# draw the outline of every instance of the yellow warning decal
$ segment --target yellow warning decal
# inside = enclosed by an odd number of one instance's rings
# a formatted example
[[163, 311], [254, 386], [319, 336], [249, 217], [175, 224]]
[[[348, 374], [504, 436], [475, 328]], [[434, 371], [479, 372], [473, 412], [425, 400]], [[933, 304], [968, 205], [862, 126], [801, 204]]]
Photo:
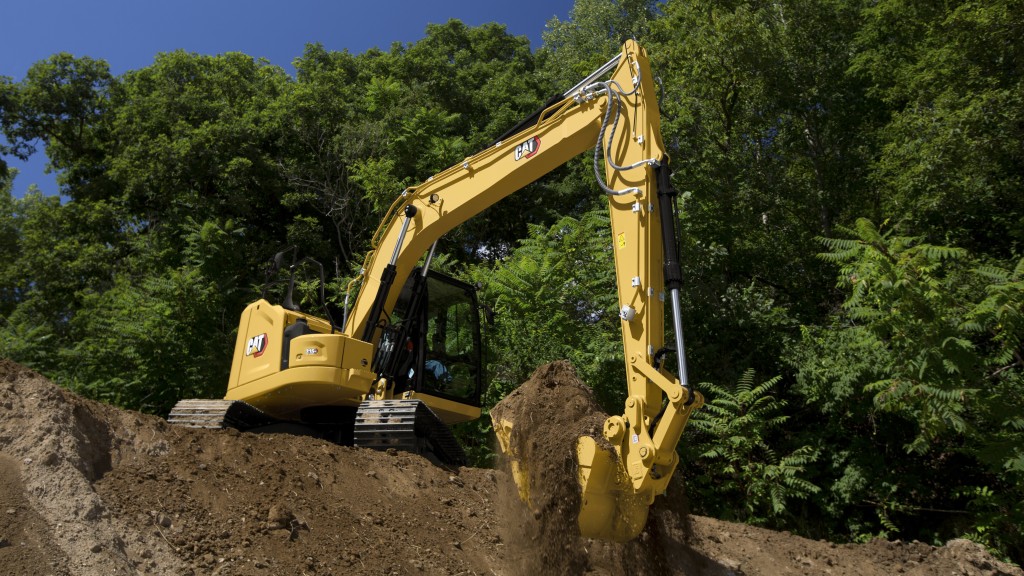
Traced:
[[625, 247], [626, 245], [626, 240], [625, 235], [624, 233], [620, 233], [617, 237], [617, 242], [618, 246], [620, 249]]

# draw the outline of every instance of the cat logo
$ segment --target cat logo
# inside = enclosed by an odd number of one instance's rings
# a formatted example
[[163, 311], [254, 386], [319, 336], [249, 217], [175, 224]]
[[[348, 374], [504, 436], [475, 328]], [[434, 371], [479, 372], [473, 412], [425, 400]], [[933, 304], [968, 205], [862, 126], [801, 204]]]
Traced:
[[264, 333], [248, 339], [245, 354], [247, 356], [259, 357], [264, 353], [267, 343], [267, 334]]
[[539, 151], [540, 143], [540, 139], [537, 137], [533, 137], [526, 141], [516, 147], [514, 157], [516, 161], [524, 158], [528, 159], [535, 155]]

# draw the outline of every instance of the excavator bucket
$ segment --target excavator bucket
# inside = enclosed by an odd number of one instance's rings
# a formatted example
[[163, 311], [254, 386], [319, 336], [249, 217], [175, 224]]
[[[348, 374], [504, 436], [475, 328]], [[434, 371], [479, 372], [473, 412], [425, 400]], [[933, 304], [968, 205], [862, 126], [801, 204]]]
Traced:
[[578, 478], [581, 490], [581, 506], [578, 518], [581, 535], [585, 537], [620, 542], [628, 541], [639, 535], [646, 522], [650, 503], [640, 494], [635, 493], [616, 452], [608, 447], [603, 446], [593, 438], [584, 436], [579, 438], [577, 445]]
[[[646, 522], [650, 502], [634, 492], [615, 451], [591, 437], [583, 436], [577, 439], [576, 455], [580, 496], [580, 509], [578, 515], [578, 523], [581, 535], [585, 537], [613, 541], [624, 542], [635, 538], [642, 530]], [[512, 478], [516, 485], [519, 497], [531, 510], [535, 507], [531, 499], [530, 468], [515, 448], [512, 440], [513, 422], [504, 418], [494, 418], [494, 428], [500, 448], [509, 463]]]
[[[672, 393], [651, 435], [640, 426], [628, 423], [645, 421], [642, 397], [627, 397], [624, 415], [610, 415], [601, 410], [591, 389], [582, 382], [566, 360], [538, 367], [533, 376], [491, 409], [490, 414], [499, 445], [507, 460], [520, 497], [535, 514], [547, 515], [547, 522], [577, 523], [580, 536], [607, 541], [626, 542], [638, 537], [646, 526], [650, 507], [657, 495], [665, 493], [679, 460], [675, 450], [687, 417], [701, 402], [699, 393], [687, 407], [687, 391], [677, 384], [668, 383]], [[668, 380], [651, 366], [647, 371], [659, 382]]]

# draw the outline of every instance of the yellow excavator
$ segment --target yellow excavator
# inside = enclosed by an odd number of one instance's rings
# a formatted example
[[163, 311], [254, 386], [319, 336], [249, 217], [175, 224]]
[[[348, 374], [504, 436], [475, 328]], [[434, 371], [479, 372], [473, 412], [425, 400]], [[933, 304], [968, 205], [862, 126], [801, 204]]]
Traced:
[[[576, 456], [581, 493], [580, 528], [582, 536], [621, 541], [632, 539], [642, 530], [655, 495], [663, 494], [679, 460], [675, 450], [689, 416], [704, 400], [688, 383], [680, 308], [681, 277], [676, 238], [675, 192], [669, 182], [668, 158], [662, 142], [655, 86], [645, 50], [633, 41], [626, 41], [620, 54], [480, 152], [400, 193], [376, 232], [361, 273], [348, 288], [358, 290], [350, 306], [347, 294], [341, 322], [336, 324], [324, 305], [322, 316], [304, 312], [292, 302], [293, 275], [281, 305], [260, 298], [242, 312], [226, 396], [221, 400], [182, 400], [172, 411], [168, 421], [180, 425], [313, 434], [338, 442], [381, 449], [393, 448], [425, 452], [445, 463], [462, 464], [466, 459], [448, 426], [479, 418], [483, 376], [479, 307], [473, 286], [430, 269], [436, 244], [444, 234], [580, 154], [593, 149], [595, 178], [608, 199], [628, 392], [623, 413], [606, 419], [602, 439], [580, 437]], [[669, 301], [676, 342], [670, 350], [664, 343], [665, 301]], [[501, 421], [494, 426], [504, 447], [511, 429], [529, 423]], [[675, 377], [664, 368], [665, 355], [676, 353], [680, 375]], [[290, 262], [280, 253], [275, 264], [293, 273], [298, 265], [293, 251]]]

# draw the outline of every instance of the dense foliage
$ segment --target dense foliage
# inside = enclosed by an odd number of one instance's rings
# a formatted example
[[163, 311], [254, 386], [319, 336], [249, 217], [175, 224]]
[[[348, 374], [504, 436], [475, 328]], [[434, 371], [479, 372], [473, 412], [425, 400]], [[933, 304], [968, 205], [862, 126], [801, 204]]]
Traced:
[[[238, 312], [256, 295], [266, 257], [292, 243], [325, 264], [335, 290], [360, 265], [371, 233], [396, 193], [487, 145], [540, 103], [607, 59], [623, 36], [637, 36], [649, 49], [662, 85], [663, 127], [681, 194], [687, 339], [692, 375], [703, 382], [709, 405], [696, 415], [680, 449], [695, 510], [839, 540], [882, 536], [935, 541], [965, 535], [1020, 563], [1024, 559], [1024, 85], [1024, 1], [796, 0], [578, 0], [569, 20], [550, 22], [543, 46], [532, 52], [526, 39], [509, 35], [502, 26], [431, 25], [421, 41], [355, 55], [310, 44], [297, 60], [295, 76], [243, 54], [164, 53], [145, 68], [114, 77], [102, 61], [60, 53], [34, 65], [22, 80], [0, 77], [0, 153], [23, 158], [44, 152], [59, 178], [60, 198], [21, 188], [16, 172], [0, 162], [0, 354], [35, 367], [70, 388], [116, 404], [161, 413], [180, 397], [217, 396], [226, 381]], [[489, 329], [491, 405], [544, 361], [569, 357], [609, 410], [622, 409], [621, 357], [604, 200], [581, 158], [452, 232], [442, 244], [442, 265], [478, 283], [497, 320]], [[482, 462], [490, 451], [484, 419], [459, 431]]]

